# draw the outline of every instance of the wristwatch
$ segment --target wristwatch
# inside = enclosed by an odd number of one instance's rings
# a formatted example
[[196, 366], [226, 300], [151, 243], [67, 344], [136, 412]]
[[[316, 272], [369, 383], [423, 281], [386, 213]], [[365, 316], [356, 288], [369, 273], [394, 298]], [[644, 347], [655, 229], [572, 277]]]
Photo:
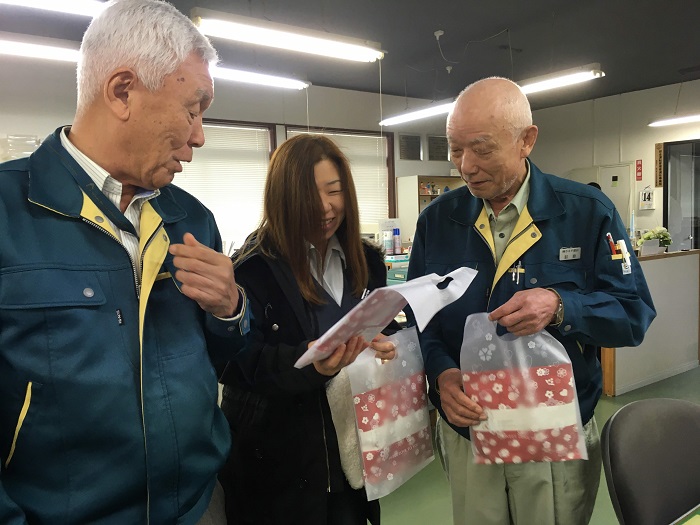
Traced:
[[557, 294], [559, 300], [557, 308], [554, 314], [550, 323], [550, 326], [559, 326], [563, 322], [564, 318], [564, 308], [562, 300], [558, 293], [554, 290], [550, 288], [550, 290]]

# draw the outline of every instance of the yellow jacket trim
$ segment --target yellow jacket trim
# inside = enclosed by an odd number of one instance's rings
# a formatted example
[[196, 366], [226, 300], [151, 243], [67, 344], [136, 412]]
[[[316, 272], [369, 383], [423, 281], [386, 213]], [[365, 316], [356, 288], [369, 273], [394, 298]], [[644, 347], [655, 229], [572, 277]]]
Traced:
[[[141, 292], [139, 298], [139, 332], [141, 403], [142, 423], [144, 431], [144, 445], [147, 455], [148, 447], [146, 440], [146, 426], [143, 393], [144, 389], [143, 380], [143, 342], [146, 310], [149, 297], [165, 258], [169, 247], [169, 238], [162, 226], [162, 219], [153, 208], [149, 202], [145, 202], [141, 211], [139, 244], [140, 262], [142, 266]], [[150, 487], [147, 486], [147, 523], [150, 523]]]
[[23, 404], [15, 431], [10, 451], [7, 458], [5, 462], [5, 469], [9, 466], [11, 460], [14, 454], [18, 437], [20, 431], [29, 409], [31, 402], [32, 386], [32, 382], [28, 382], [27, 386], [24, 403]]
[[81, 217], [107, 231], [114, 237], [118, 239], [120, 238], [114, 230], [110, 222], [105, 215], [87, 195], [83, 191], [83, 205], [80, 213]]
[[522, 212], [514, 228], [510, 239], [500, 260], [494, 278], [493, 285], [494, 287], [501, 277], [522, 257], [524, 253], [540, 240], [542, 234], [535, 224], [526, 206]]
[[482, 236], [487, 243], [491, 251], [495, 262], [496, 256], [495, 244], [493, 239], [493, 235], [490, 228], [490, 222], [486, 211], [486, 207], [483, 206], [480, 214], [477, 220], [475, 225], [478, 231]]

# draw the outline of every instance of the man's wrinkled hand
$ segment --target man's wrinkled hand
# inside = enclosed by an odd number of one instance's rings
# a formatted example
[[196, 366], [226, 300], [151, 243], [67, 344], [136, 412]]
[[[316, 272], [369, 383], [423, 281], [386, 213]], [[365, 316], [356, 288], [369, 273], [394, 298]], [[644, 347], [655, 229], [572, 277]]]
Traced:
[[449, 422], [458, 427], [467, 427], [475, 425], [486, 419], [486, 416], [481, 406], [474, 402], [464, 393], [460, 369], [454, 368], [446, 370], [439, 375], [437, 379], [437, 383], [440, 394], [440, 400], [442, 408]]
[[554, 291], [543, 288], [533, 288], [535, 289], [517, 291], [506, 303], [489, 313], [489, 320], [496, 321], [510, 332], [517, 336], [525, 336], [534, 334], [540, 331], [550, 324], [559, 304], [559, 297]]
[[173, 263], [178, 269], [175, 276], [182, 284], [181, 289], [182, 293], [198, 303], [202, 309], [220, 318], [229, 318], [236, 315], [239, 298], [239, 292], [235, 282], [232, 262], [228, 257], [198, 242], [192, 234], [186, 233], [183, 237], [183, 244], [172, 244], [169, 248], [169, 252], [174, 256]]

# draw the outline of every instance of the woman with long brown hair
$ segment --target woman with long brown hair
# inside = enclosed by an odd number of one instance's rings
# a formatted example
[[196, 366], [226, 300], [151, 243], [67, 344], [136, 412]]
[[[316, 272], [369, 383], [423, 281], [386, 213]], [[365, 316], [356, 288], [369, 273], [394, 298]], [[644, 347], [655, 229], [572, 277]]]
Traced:
[[228, 523], [290, 525], [354, 525], [379, 524], [379, 502], [367, 502], [350, 385], [345, 369], [368, 344], [381, 359], [394, 358], [394, 345], [378, 338], [369, 343], [356, 336], [339, 346], [329, 357], [298, 370], [293, 365], [309, 346], [361, 300], [364, 293], [386, 284], [386, 269], [380, 249], [361, 240], [357, 199], [348, 161], [333, 141], [321, 135], [304, 134], [288, 139], [272, 155], [265, 188], [263, 220], [258, 230], [252, 234], [234, 258], [237, 282], [246, 288], [254, 319], [249, 342], [237, 360], [229, 363], [221, 379], [224, 384], [222, 407], [231, 425], [233, 444], [231, 456], [221, 478], [226, 490]]

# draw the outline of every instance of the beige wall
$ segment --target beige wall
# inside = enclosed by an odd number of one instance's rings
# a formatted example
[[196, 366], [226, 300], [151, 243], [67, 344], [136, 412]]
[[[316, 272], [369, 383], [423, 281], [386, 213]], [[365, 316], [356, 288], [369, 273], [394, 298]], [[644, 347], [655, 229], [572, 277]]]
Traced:
[[533, 117], [540, 130], [539, 138], [532, 155], [534, 162], [545, 171], [561, 175], [572, 169], [631, 162], [641, 159], [643, 166], [643, 181], [634, 181], [632, 201], [634, 205], [637, 229], [649, 229], [662, 224], [663, 212], [663, 188], [655, 189], [656, 210], [638, 210], [638, 193], [648, 185], [655, 187], [654, 160], [655, 143], [695, 139], [700, 138], [700, 123], [660, 128], [648, 128], [648, 122], [673, 115], [678, 101], [677, 115], [700, 113], [700, 80], [683, 84], [679, 101], [679, 85], [667, 86], [536, 111]]

